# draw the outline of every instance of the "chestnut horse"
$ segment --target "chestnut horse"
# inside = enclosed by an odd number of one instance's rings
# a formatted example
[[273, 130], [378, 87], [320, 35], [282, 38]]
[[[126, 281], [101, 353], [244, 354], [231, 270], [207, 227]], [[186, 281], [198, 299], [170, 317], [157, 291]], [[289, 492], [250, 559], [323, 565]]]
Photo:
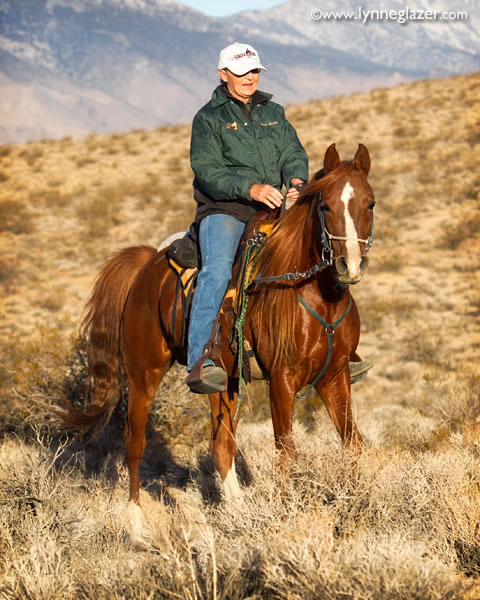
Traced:
[[[279, 219], [273, 233], [267, 238], [258, 259], [262, 279], [272, 277], [273, 281], [254, 283], [250, 290], [244, 333], [270, 383], [270, 399], [275, 441], [283, 465], [293, 456], [292, 422], [295, 393], [313, 381], [345, 446], [360, 452], [362, 440], [352, 415], [349, 362], [355, 356], [360, 330], [359, 315], [348, 286], [359, 281], [367, 266], [366, 253], [371, 245], [374, 199], [372, 190], [367, 180], [371, 160], [367, 148], [360, 143], [353, 161], [341, 161], [334, 143], [325, 152], [322, 177], [318, 173], [306, 187], [298, 201]], [[130, 479], [130, 501], [139, 502], [139, 468], [146, 445], [145, 431], [152, 401], [162, 378], [176, 360], [185, 365], [185, 350], [172, 330], [172, 314], [178, 277], [161, 253], [148, 245], [121, 250], [109, 259], [98, 276], [87, 309], [84, 326], [89, 337], [91, 400], [83, 412], [70, 407], [64, 417], [67, 423], [83, 433], [106, 426], [118, 398], [119, 370], [123, 362], [128, 384], [128, 416], [124, 431], [125, 453]], [[224, 325], [222, 329], [222, 359], [230, 377], [227, 391], [210, 395], [211, 415], [211, 452], [222, 480], [227, 498], [238, 496], [240, 491], [235, 471], [237, 386], [235, 360], [227, 340], [229, 333]], [[179, 306], [176, 316], [176, 332], [181, 332], [182, 314]], [[274, 278], [287, 272], [297, 273], [294, 279]]]

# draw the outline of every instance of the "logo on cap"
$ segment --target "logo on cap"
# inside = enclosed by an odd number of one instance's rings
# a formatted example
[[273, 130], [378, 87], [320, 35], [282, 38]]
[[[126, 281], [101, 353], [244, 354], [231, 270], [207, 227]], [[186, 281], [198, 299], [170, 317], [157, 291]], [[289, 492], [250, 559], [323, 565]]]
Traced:
[[257, 55], [256, 53], [247, 48], [245, 52], [243, 53], [234, 55], [234, 59], [239, 59], [245, 57], [245, 56], [250, 57], [256, 57]]

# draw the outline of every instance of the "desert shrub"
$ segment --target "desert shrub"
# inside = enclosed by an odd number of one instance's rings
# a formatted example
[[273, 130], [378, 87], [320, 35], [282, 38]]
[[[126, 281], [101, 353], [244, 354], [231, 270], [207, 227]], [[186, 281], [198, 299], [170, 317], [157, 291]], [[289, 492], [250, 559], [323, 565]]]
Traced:
[[424, 377], [425, 381], [423, 392], [418, 398], [416, 406], [423, 414], [433, 417], [443, 427], [454, 430], [469, 425], [477, 423], [480, 415], [480, 376], [467, 369], [463, 369], [459, 376], [455, 377], [441, 369], [434, 369], [427, 372]]
[[40, 299], [39, 304], [42, 307], [52, 312], [58, 312], [64, 305], [67, 300], [67, 294], [64, 287], [58, 286], [50, 290], [44, 297]]
[[448, 226], [445, 230], [438, 243], [438, 247], [451, 250], [455, 250], [459, 247], [461, 243], [467, 240], [479, 235], [480, 231], [480, 214], [476, 214], [464, 218], [459, 223]]
[[25, 234], [33, 231], [34, 227], [31, 213], [23, 204], [14, 200], [0, 200], [0, 232], [10, 232], [16, 234]]
[[421, 363], [430, 366], [436, 366], [445, 365], [445, 359], [449, 357], [444, 357], [440, 335], [429, 327], [419, 327], [406, 338], [404, 346], [404, 359]]
[[27, 144], [25, 148], [21, 151], [18, 156], [26, 161], [29, 166], [34, 166], [37, 161], [42, 157], [43, 157], [45, 153], [45, 149], [39, 144]]
[[474, 147], [478, 144], [480, 144], [480, 129], [479, 131], [478, 129], [473, 131], [469, 134], [467, 138], [467, 142], [473, 147]]
[[73, 196], [69, 193], [65, 193], [58, 189], [43, 188], [45, 189], [37, 189], [29, 193], [29, 201], [35, 206], [42, 205], [49, 208], [66, 206], [71, 200]]
[[0, 284], [3, 288], [6, 293], [10, 293], [13, 289], [15, 281], [18, 275], [18, 263], [15, 256], [9, 253], [3, 253], [0, 257]]
[[81, 226], [87, 230], [89, 235], [93, 238], [98, 236], [103, 237], [110, 228], [121, 223], [120, 206], [114, 197], [110, 194], [102, 195], [104, 201], [99, 201], [99, 198], [95, 198], [87, 199], [76, 205], [76, 214]]
[[85, 166], [94, 164], [97, 162], [97, 158], [94, 157], [89, 155], [83, 155], [85, 156], [80, 156], [75, 159], [75, 163], [76, 167], [81, 168]]
[[172, 175], [177, 175], [175, 174], [183, 173], [184, 169], [186, 166], [185, 162], [178, 156], [171, 156], [166, 160], [167, 168], [167, 172]]
[[380, 257], [375, 257], [372, 263], [373, 269], [377, 272], [398, 272], [402, 269], [405, 264], [406, 259], [403, 255], [398, 252], [393, 252], [385, 253]]
[[65, 380], [69, 372], [68, 359], [70, 342], [65, 332], [66, 322], [58, 321], [54, 326], [41, 328], [29, 341], [16, 344], [11, 348], [8, 359], [4, 356], [4, 368], [11, 386], [2, 390], [2, 414], [0, 420], [0, 431], [29, 431], [32, 427], [49, 428], [55, 421], [55, 409], [59, 407], [59, 400], [64, 392]]
[[362, 329], [370, 332], [377, 331], [383, 327], [386, 320], [389, 319], [395, 323], [401, 322], [407, 318], [411, 318], [418, 307], [418, 302], [410, 297], [395, 296], [394, 294], [379, 296], [370, 296], [367, 302], [360, 302], [359, 309]]
[[123, 153], [127, 155], [136, 156], [142, 153], [142, 148], [138, 146], [134, 140], [129, 139], [125, 139], [123, 145]]

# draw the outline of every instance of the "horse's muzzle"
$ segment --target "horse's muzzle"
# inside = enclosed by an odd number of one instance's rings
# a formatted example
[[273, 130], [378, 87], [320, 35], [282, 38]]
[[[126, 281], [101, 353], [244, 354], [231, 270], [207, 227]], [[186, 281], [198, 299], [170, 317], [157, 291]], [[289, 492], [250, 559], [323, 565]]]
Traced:
[[335, 260], [335, 264], [338, 276], [340, 282], [348, 285], [352, 285], [358, 283], [362, 278], [368, 267], [368, 258], [364, 255], [361, 259], [358, 273], [353, 275], [349, 271], [347, 263], [344, 256], [337, 257]]

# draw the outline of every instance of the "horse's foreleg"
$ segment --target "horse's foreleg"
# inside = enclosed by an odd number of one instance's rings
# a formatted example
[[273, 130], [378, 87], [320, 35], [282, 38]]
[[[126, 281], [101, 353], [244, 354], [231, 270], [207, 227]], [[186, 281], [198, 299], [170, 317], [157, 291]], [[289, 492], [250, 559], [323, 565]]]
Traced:
[[151, 369], [137, 374], [137, 378], [128, 377], [128, 418], [124, 429], [125, 457], [129, 473], [130, 483], [130, 500], [139, 504], [139, 488], [140, 484], [139, 473], [139, 468], [146, 446], [145, 432], [149, 413], [154, 396], [165, 370]]
[[211, 433], [210, 450], [221, 478], [224, 486], [225, 496], [227, 501], [241, 497], [241, 491], [235, 469], [236, 439], [236, 430], [238, 422], [238, 416], [236, 421], [233, 420], [237, 404], [237, 394], [229, 389], [228, 391], [209, 395], [211, 410]]
[[270, 383], [270, 401], [273, 427], [274, 431], [275, 445], [280, 452], [280, 467], [282, 471], [288, 470], [288, 467], [295, 457], [295, 449], [292, 430], [293, 424], [294, 395], [295, 391], [292, 386], [280, 376], [272, 376]]
[[334, 424], [342, 439], [344, 446], [360, 452], [363, 446], [363, 442], [353, 416], [351, 397], [351, 391], [350, 376], [348, 368], [345, 368], [326, 383], [319, 382], [316, 388]]

